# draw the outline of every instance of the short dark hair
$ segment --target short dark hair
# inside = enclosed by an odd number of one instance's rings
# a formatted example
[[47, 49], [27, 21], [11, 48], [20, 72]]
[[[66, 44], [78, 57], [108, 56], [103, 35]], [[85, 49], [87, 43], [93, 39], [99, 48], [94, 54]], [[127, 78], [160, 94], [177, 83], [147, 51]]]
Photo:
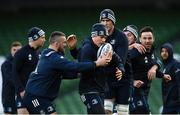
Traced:
[[61, 36], [65, 36], [66, 35], [62, 32], [58, 31], [53, 31], [55, 32], [52, 32], [49, 38], [49, 43], [51, 44], [58, 41], [60, 39], [56, 39]]
[[140, 32], [140, 36], [143, 32], [152, 32], [150, 33], [154, 34], [154, 31], [152, 27], [150, 26], [146, 26], [142, 28], [141, 28]]
[[22, 46], [22, 44], [18, 41], [14, 41], [13, 43], [12, 41], [11, 48], [13, 47]]

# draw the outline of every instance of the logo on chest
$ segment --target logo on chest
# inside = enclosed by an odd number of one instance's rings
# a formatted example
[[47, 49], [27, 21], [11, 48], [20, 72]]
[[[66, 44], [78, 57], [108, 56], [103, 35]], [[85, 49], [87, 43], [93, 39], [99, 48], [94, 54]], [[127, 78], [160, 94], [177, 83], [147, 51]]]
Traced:
[[148, 63], [148, 58], [146, 57], [144, 57], [144, 62], [147, 63]]
[[[144, 58], [144, 62], [147, 63], [149, 62], [149, 60], [154, 60], [155, 58], [154, 54], [152, 54], [150, 58], [149, 56], [145, 56]], [[149, 59], [147, 58], [149, 57]]]
[[32, 55], [30, 53], [28, 56], [28, 60], [31, 61], [32, 59]]

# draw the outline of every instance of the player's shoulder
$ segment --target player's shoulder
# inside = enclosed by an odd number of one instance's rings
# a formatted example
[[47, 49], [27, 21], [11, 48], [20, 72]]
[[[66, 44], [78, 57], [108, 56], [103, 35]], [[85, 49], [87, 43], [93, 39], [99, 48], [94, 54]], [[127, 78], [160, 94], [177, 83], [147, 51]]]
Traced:
[[117, 39], [121, 41], [122, 40], [125, 42], [129, 42], [128, 41], [125, 34], [124, 33], [124, 32], [117, 28], [115, 28], [114, 33], [117, 38], [121, 38], [121, 39]]
[[22, 52], [23, 51], [29, 51], [27, 50], [31, 49], [30, 45], [28, 44], [24, 46], [20, 49], [18, 51]]
[[81, 48], [80, 55], [83, 55], [88, 54], [93, 52], [94, 50], [90, 44], [87, 44], [85, 45]]
[[41, 58], [45, 58], [49, 60], [50, 61], [55, 61], [63, 59], [65, 59], [64, 55], [63, 54], [63, 53], [55, 51], [55, 50], [47, 48], [48, 49], [45, 49], [42, 51]]
[[8, 61], [6, 60], [1, 64], [1, 68], [4, 68], [8, 63]]
[[118, 35], [122, 35], [120, 36], [125, 35], [123, 31], [118, 28], [114, 28], [114, 33]]
[[17, 57], [22, 56], [28, 54], [29, 50], [29, 49], [28, 45], [26, 45], [24, 46], [15, 53], [15, 57], [16, 57], [19, 56]]
[[180, 62], [177, 60], [175, 60], [175, 64], [174, 62], [172, 69], [173, 67], [172, 72], [173, 70], [176, 74], [180, 74]]
[[180, 70], [180, 62], [177, 60], [175, 58], [173, 63], [172, 63], [175, 68], [179, 68]]
[[54, 57], [58, 55], [58, 51], [57, 53], [55, 50], [47, 48], [48, 49], [44, 49], [41, 53], [41, 57]]
[[82, 49], [86, 49], [87, 50], [92, 47], [90, 43], [87, 43], [83, 45], [82, 48]]
[[83, 50], [88, 50], [92, 48], [93, 44], [93, 43], [91, 38], [88, 38], [84, 40], [82, 47]]
[[25, 56], [26, 58], [27, 52], [27, 51], [21, 48], [21, 49], [16, 52], [14, 56], [14, 58], [15, 60], [24, 58]]
[[12, 57], [11, 59], [12, 55], [11, 57], [9, 55], [3, 63], [2, 63], [1, 67], [4, 68], [2, 67], [6, 67], [10, 65], [11, 65], [12, 61]]
[[128, 51], [129, 56], [131, 59], [134, 58], [144, 55], [142, 54], [135, 48], [132, 49]]

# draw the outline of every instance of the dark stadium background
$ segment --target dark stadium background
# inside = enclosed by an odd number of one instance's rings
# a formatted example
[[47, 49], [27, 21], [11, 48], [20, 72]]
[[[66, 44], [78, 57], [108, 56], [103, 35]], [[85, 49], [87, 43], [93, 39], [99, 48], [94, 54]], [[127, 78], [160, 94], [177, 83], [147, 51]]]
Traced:
[[[115, 13], [117, 22], [115, 26], [121, 29], [129, 24], [133, 24], [140, 28], [146, 25], [149, 25], [153, 27], [155, 31], [155, 37], [157, 49], [163, 43], [168, 41], [172, 43], [174, 47], [176, 53], [179, 54], [180, 52], [180, 8], [178, 8], [180, 5], [180, 1], [176, 0], [151, 0], [147, 1], [143, 0], [103, 0], [90, 0], [92, 1], [84, 0], [22, 0], [0, 0], [0, 55], [5, 56], [9, 53], [9, 49], [11, 42], [16, 40], [20, 41], [24, 44], [28, 43], [27, 42], [27, 32], [30, 27], [35, 26], [41, 27], [46, 32], [46, 36], [47, 40], [45, 46], [42, 48], [46, 48], [48, 44], [48, 37], [52, 31], [57, 30], [62, 31], [68, 35], [73, 33], [77, 35], [79, 46], [84, 37], [89, 35], [91, 29], [91, 25], [99, 21], [99, 14], [102, 9], [107, 8], [111, 8]], [[61, 89], [58, 97], [55, 102], [58, 113], [69, 114], [79, 114], [86, 113], [85, 107], [81, 101], [78, 92], [78, 79], [69, 81], [64, 80], [61, 85]], [[161, 80], [155, 79], [152, 84], [151, 91], [149, 96], [149, 100], [150, 106], [152, 113], [159, 113], [159, 109], [162, 104], [161, 91]], [[71, 59], [72, 59], [67, 48], [66, 55]], [[156, 52], [159, 53], [159, 50]]]

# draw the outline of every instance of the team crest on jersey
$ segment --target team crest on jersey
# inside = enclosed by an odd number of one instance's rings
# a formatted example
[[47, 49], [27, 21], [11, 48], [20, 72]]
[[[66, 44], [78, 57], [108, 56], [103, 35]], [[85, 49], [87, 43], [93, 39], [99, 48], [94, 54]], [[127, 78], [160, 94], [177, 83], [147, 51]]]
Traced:
[[93, 106], [94, 105], [98, 103], [97, 99], [93, 99], [92, 102]]
[[138, 101], [137, 102], [138, 107], [139, 106], [143, 106], [143, 102], [140, 100]]
[[104, 12], [102, 15], [102, 18], [106, 18], [106, 14]]
[[19, 101], [17, 104], [17, 107], [21, 107], [22, 105], [21, 101], [20, 103]]
[[111, 40], [110, 43], [110, 44], [114, 45], [115, 44], [115, 40]]
[[30, 53], [28, 56], [28, 60], [32, 60], [32, 55]]

